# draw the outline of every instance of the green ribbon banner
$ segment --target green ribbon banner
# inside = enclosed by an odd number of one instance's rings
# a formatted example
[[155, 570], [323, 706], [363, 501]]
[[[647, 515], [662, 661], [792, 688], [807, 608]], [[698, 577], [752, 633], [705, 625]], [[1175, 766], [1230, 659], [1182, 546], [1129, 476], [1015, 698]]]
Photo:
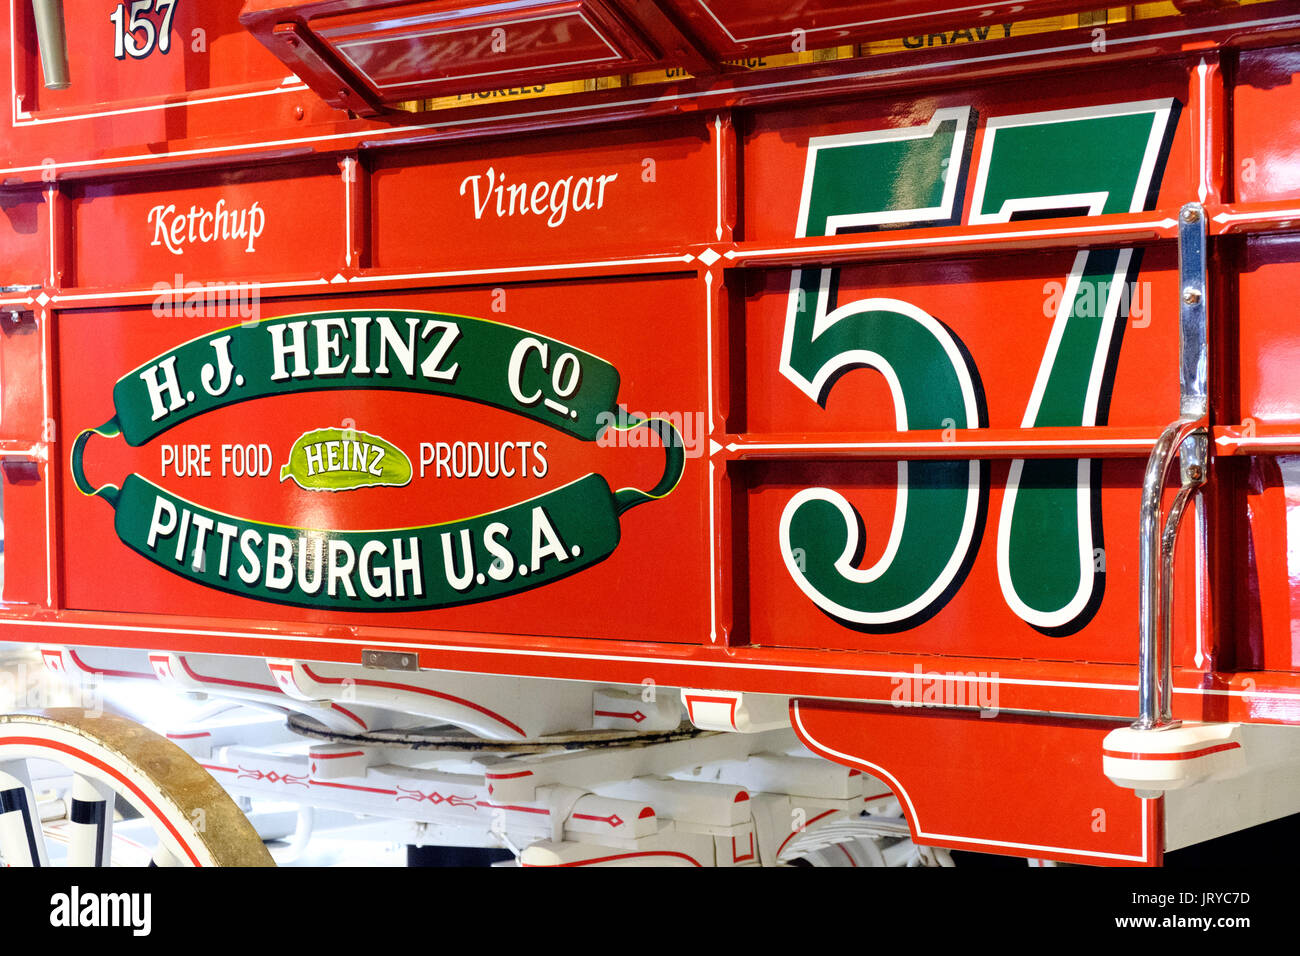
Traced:
[[[671, 493], [684, 471], [684, 448], [675, 426], [663, 419], [631, 419], [617, 404], [618, 372], [610, 363], [569, 345], [504, 324], [463, 316], [403, 310], [384, 312], [335, 311], [280, 317], [219, 331], [187, 342], [120, 378], [113, 390], [116, 415], [103, 425], [83, 431], [74, 442], [70, 463], [74, 482], [82, 493], [101, 497], [115, 509], [115, 531], [124, 544], [165, 569], [207, 587], [267, 602], [328, 610], [403, 611], [442, 608], [503, 597], [548, 584], [599, 563], [613, 553], [620, 540], [619, 516], [628, 509]], [[666, 454], [664, 475], [652, 490], [612, 489], [602, 476], [591, 474], [527, 501], [471, 518], [418, 527], [362, 531], [304, 529], [258, 522], [213, 511], [179, 497], [134, 473], [121, 484], [94, 488], [84, 474], [83, 455], [90, 435], [121, 436], [130, 446], [140, 446], [178, 424], [218, 408], [257, 398], [334, 388], [391, 389], [452, 396], [501, 408], [593, 442], [607, 429], [647, 428], [660, 435]]]
[[600, 413], [613, 409], [620, 382], [617, 370], [606, 361], [567, 344], [508, 325], [479, 318], [412, 310], [392, 311], [333, 311], [279, 317], [224, 329], [184, 343], [120, 378], [112, 392], [117, 415], [98, 430], [105, 435], [119, 430], [129, 445], [137, 447], [183, 422], [216, 409], [247, 400], [307, 391], [365, 388], [391, 389], [449, 396], [491, 405], [535, 420], [585, 440], [594, 440], [601, 429]]

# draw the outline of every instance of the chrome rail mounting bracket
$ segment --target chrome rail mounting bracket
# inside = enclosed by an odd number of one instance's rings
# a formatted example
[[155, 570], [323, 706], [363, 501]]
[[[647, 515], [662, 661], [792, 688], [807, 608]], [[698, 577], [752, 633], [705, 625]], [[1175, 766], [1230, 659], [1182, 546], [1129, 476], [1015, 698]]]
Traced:
[[[1209, 462], [1208, 335], [1207, 309], [1208, 287], [1207, 234], [1205, 211], [1199, 203], [1188, 203], [1179, 212], [1180, 382], [1180, 418], [1165, 429], [1149, 457], [1143, 485], [1140, 525], [1139, 573], [1140, 577], [1139, 717], [1132, 727], [1141, 730], [1166, 730], [1179, 725], [1172, 717], [1172, 658], [1173, 558], [1180, 523], [1193, 496], [1206, 480]], [[1163, 492], [1176, 453], [1180, 459], [1180, 490], [1163, 522]]]
[[[1208, 388], [1208, 322], [1207, 318], [1208, 274], [1207, 226], [1204, 208], [1198, 203], [1188, 203], [1180, 209], [1178, 249], [1180, 277], [1180, 419], [1208, 420], [1209, 411]], [[1183, 444], [1181, 454], [1181, 476], [1183, 483], [1202, 479], [1208, 466], [1208, 433], [1197, 435]]]

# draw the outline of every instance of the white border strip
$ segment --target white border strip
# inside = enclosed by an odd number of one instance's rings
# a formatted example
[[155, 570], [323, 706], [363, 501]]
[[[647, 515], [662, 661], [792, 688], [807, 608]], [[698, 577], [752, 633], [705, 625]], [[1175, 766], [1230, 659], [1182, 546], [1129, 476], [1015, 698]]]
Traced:
[[[349, 277], [340, 282], [323, 278], [290, 280], [266, 282], [253, 280], [247, 281], [214, 282], [212, 288], [254, 288], [260, 291], [270, 289], [316, 289], [364, 282], [368, 283], [433, 279], [451, 279], [522, 273], [545, 273], [577, 269], [616, 268], [631, 266], [687, 266], [695, 260], [695, 255], [687, 253], [679, 256], [663, 256], [586, 262], [491, 268], [442, 272], [366, 275]], [[118, 291], [60, 294], [50, 297], [51, 302], [58, 303], [156, 297], [160, 291], [156, 288]], [[31, 298], [23, 300], [0, 300], [0, 305], [22, 302], [31, 303]]]
[[716, 237], [718, 241], [722, 241], [723, 229], [724, 202], [723, 197], [723, 157], [721, 113], [715, 116], [714, 128], [715, 144], [716, 215]]
[[1263, 223], [1268, 223], [1275, 220], [1300, 217], [1300, 208], [1294, 208], [1275, 211], [1264, 209], [1257, 212], [1233, 213], [1222, 212], [1213, 217], [1213, 221], [1220, 224], [1244, 221], [1255, 221]]
[[742, 258], [747, 261], [754, 258], [773, 255], [819, 254], [880, 249], [909, 248], [917, 246], [962, 245], [985, 240], [1056, 237], [1101, 233], [1116, 233], [1147, 228], [1170, 229], [1177, 225], [1177, 220], [1168, 218], [1130, 224], [1083, 226], [1030, 230], [1006, 230], [971, 234], [964, 233], [949, 237], [930, 236], [901, 240], [888, 239], [845, 243], [828, 243], [812, 246], [787, 246], [753, 250], [747, 249], [732, 249], [725, 254], [728, 259]]
[[[1081, 442], [1065, 440], [1025, 439], [1021, 440], [961, 441], [864, 442], [746, 443], [732, 443], [726, 446], [728, 451], [769, 450], [802, 450], [815, 449], [828, 450], [843, 449], [847, 450], [860, 449], [957, 449], [987, 447], [1015, 447], [1075, 449]], [[1150, 439], [1089, 439], [1087, 445], [1152, 448], [1158, 439], [1154, 437]]]
[[[0, 625], [110, 631], [129, 633], [219, 637], [302, 644], [332, 644], [371, 648], [394, 648], [413, 652], [424, 651], [580, 660], [728, 669], [746, 671], [766, 671], [854, 677], [915, 678], [915, 671], [887, 671], [741, 662], [725, 660], [714, 661], [512, 648], [487, 648], [468, 645], [438, 644], [322, 637], [251, 631], [226, 631], [119, 624], [0, 618]], [[1004, 685], [1137, 692], [1137, 683], [1125, 684], [1001, 677], [998, 682]], [[1201, 696], [1237, 697], [1263, 700], [1300, 701], [1300, 692], [1218, 690], [1174, 687], [1174, 693]], [[945, 679], [979, 682], [979, 678], [951, 677], [945, 674]], [[698, 650], [700, 644], [681, 645]], [[801, 649], [782, 647], [788, 652]]]
[[[709, 456], [708, 495], [709, 536], [707, 542], [709, 571], [710, 605], [709, 627], [711, 644], [717, 644], [717, 544], [715, 517], [715, 463], [711, 452]], [[709, 441], [713, 440], [714, 428], [713, 385], [713, 272], [707, 269], [704, 274], [706, 302], [706, 401], [708, 419]]]

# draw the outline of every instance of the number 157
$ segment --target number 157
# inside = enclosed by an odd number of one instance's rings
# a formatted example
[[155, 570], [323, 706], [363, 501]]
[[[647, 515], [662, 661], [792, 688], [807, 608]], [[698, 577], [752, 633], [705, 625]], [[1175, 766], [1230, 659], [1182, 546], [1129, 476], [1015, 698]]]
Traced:
[[[109, 17], [115, 27], [114, 38], [114, 57], [120, 60], [128, 56], [137, 60], [149, 56], [155, 49], [164, 56], [169, 52], [171, 40], [171, 29], [177, 0], [131, 0], [128, 13], [128, 3], [119, 3]], [[161, 24], [157, 28], [152, 20], [146, 15], [151, 12], [162, 14]]]

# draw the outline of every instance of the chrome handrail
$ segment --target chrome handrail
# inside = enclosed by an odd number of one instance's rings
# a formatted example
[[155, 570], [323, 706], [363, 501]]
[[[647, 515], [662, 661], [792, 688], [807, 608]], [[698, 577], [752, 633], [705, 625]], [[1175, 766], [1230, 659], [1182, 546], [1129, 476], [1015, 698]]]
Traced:
[[[1173, 560], [1178, 531], [1188, 503], [1205, 481], [1209, 466], [1208, 325], [1208, 254], [1205, 209], [1198, 203], [1189, 203], [1180, 208], [1178, 246], [1180, 292], [1179, 313], [1180, 418], [1164, 429], [1148, 460], [1143, 485], [1139, 532], [1140, 634], [1139, 657], [1139, 719], [1131, 726], [1141, 730], [1160, 730], [1178, 725], [1172, 718], [1172, 660]], [[1182, 455], [1181, 486], [1162, 528], [1161, 521], [1163, 491], [1176, 458]]]
[[1160, 518], [1164, 487], [1180, 447], [1190, 438], [1209, 436], [1204, 420], [1183, 418], [1172, 423], [1164, 429], [1148, 460], [1143, 484], [1139, 537], [1140, 635], [1139, 658], [1139, 719], [1132, 725], [1135, 729], [1152, 730], [1177, 726], [1172, 719], [1172, 621], [1173, 555], [1178, 531], [1187, 503], [1206, 478], [1200, 465], [1192, 467], [1170, 510], [1162, 531]]

